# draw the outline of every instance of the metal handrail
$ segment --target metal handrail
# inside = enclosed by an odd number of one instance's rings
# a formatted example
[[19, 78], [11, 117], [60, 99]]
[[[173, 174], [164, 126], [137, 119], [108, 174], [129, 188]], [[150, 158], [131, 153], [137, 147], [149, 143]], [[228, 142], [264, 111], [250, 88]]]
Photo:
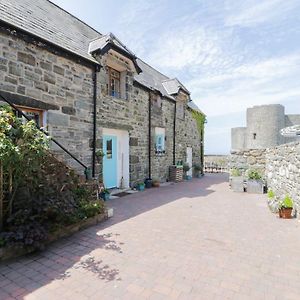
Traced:
[[[51, 141], [52, 141], [66, 153], [72, 158], [79, 164], [87, 170], [89, 168], [71, 153], [62, 145], [56, 140], [52, 137], [44, 130], [41, 128], [36, 124], [37, 129], [47, 136], [50, 137]], [[0, 93], [0, 98], [7, 103], [15, 110], [23, 116], [27, 121], [31, 121], [29, 117], [27, 116], [17, 107], [3, 96]]]

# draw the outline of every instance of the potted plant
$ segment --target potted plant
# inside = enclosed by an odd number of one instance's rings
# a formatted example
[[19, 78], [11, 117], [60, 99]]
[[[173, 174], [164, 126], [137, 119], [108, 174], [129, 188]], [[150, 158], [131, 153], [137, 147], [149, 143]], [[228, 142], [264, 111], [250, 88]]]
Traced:
[[183, 165], [184, 179], [189, 180], [193, 178], [191, 176], [187, 174], [191, 168], [189, 164], [188, 163], [184, 163]]
[[105, 155], [102, 149], [100, 149], [96, 151], [95, 154], [97, 162], [100, 163], [102, 158], [105, 156]]
[[105, 201], [109, 200], [110, 198], [110, 193], [108, 189], [104, 188], [103, 188], [100, 193], [100, 198], [101, 198]]
[[157, 179], [153, 179], [152, 185], [154, 186], [152, 187], [160, 187], [160, 181]]
[[151, 188], [153, 184], [153, 182], [151, 178], [149, 178], [145, 179], [145, 183], [144, 181], [146, 188]]
[[244, 179], [242, 175], [240, 170], [236, 168], [232, 168], [230, 173], [231, 175], [231, 180], [230, 178], [231, 186], [232, 190], [235, 192], [244, 192]]
[[247, 178], [248, 176], [247, 185], [247, 192], [250, 193], [263, 194], [264, 190], [264, 185], [263, 183], [261, 174], [256, 170], [251, 170], [251, 169], [247, 171]]
[[198, 178], [202, 177], [201, 171], [202, 169], [200, 164], [195, 164], [194, 167], [195, 176]]
[[145, 189], [145, 183], [143, 182], [138, 182], [136, 186], [136, 189], [139, 191], [144, 191]]
[[293, 202], [292, 198], [288, 195], [286, 195], [284, 199], [279, 203], [279, 217], [285, 219], [290, 219], [292, 218]]

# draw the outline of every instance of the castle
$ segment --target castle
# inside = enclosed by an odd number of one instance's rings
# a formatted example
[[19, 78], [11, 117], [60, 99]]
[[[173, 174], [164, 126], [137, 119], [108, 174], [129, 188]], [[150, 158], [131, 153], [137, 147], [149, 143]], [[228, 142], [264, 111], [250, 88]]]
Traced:
[[287, 127], [300, 124], [300, 115], [292, 114], [286, 115], [284, 106], [277, 104], [273, 104], [269, 105], [255, 106], [247, 109], [247, 127], [240, 127], [232, 128], [231, 133], [231, 152], [250, 149], [262, 149], [271, 148], [283, 144], [296, 141], [300, 138], [294, 137], [285, 137], [280, 134], [280, 130]]

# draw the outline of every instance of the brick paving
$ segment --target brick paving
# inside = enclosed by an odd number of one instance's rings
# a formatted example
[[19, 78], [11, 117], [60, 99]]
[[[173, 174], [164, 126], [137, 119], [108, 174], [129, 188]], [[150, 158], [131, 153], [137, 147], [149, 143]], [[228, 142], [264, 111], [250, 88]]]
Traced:
[[46, 251], [0, 265], [0, 299], [123, 299], [281, 299], [300, 299], [300, 224], [298, 220], [283, 220], [270, 213], [266, 204], [266, 196], [233, 193], [229, 190], [225, 175], [208, 175], [203, 178], [137, 193], [108, 202], [115, 210], [115, 216], [110, 220], [52, 244]]

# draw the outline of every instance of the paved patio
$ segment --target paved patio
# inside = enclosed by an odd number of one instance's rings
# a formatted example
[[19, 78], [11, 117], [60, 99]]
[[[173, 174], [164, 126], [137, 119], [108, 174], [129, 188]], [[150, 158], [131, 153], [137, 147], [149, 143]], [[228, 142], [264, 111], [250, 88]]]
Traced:
[[300, 299], [300, 223], [296, 220], [282, 220], [270, 213], [266, 205], [266, 196], [260, 195], [237, 194], [230, 191], [224, 175], [208, 175], [203, 178], [133, 194], [119, 199], [112, 200], [109, 204], [115, 208], [115, 216], [101, 225], [90, 228], [67, 239], [56, 242], [44, 252], [26, 257], [0, 266], [0, 299], [109, 299], [265, 299]]

